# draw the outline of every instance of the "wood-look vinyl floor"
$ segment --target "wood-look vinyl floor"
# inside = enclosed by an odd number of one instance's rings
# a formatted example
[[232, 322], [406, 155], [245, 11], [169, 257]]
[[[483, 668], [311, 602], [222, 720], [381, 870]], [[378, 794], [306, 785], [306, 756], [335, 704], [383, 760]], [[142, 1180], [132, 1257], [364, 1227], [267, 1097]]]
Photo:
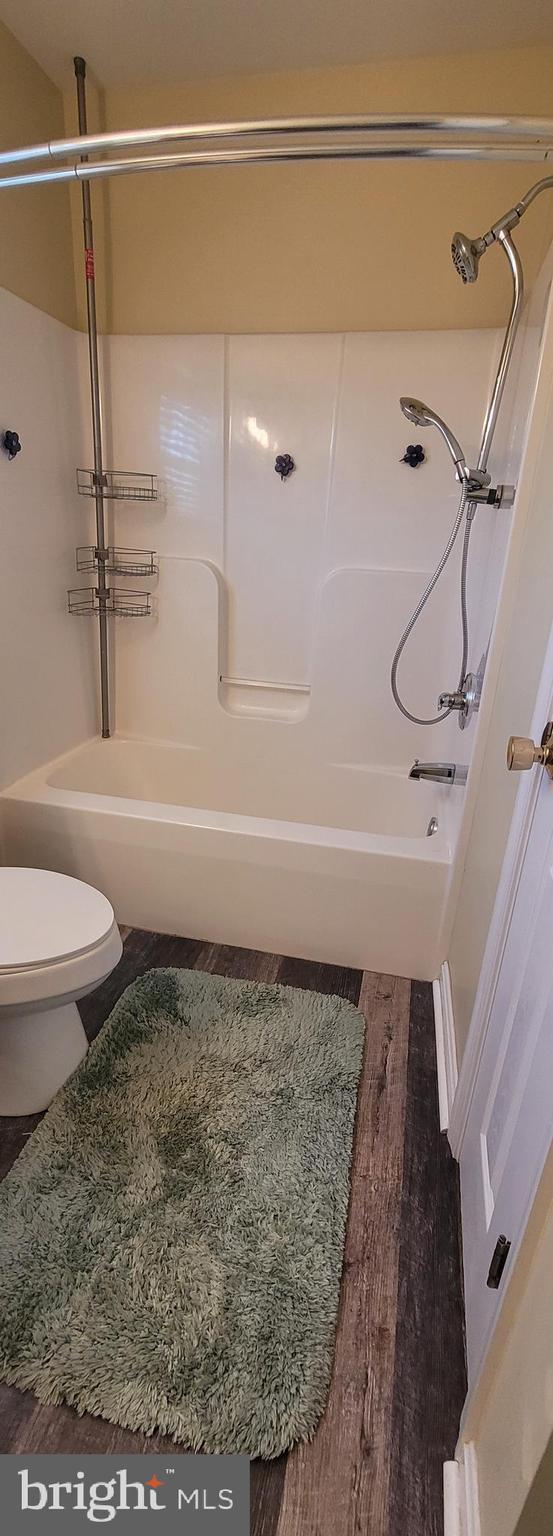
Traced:
[[[251, 1463], [251, 1536], [440, 1536], [442, 1529], [442, 1462], [453, 1454], [465, 1390], [462, 1291], [457, 1171], [438, 1123], [431, 987], [425, 984], [203, 942], [131, 930], [126, 932], [123, 959], [106, 984], [79, 1005], [89, 1039], [95, 1037], [125, 986], [152, 966], [184, 966], [251, 980], [275, 981], [347, 997], [364, 1012], [367, 1028], [354, 1143], [350, 1205], [332, 1381], [327, 1407], [314, 1438], [275, 1461]], [[5, 1453], [174, 1451], [173, 1441], [129, 1432], [65, 1406], [43, 1407], [32, 1394], [0, 1385], [0, 1451]], [[0, 1174], [8, 1170], [40, 1116], [0, 1121]]]

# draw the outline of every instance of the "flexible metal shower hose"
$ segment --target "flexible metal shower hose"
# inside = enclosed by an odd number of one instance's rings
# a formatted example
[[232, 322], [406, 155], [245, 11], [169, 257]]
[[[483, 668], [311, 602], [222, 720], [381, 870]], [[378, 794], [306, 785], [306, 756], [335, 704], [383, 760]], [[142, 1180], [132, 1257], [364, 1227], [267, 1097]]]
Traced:
[[[451, 709], [447, 709], [430, 718], [417, 717], [406, 708], [399, 695], [397, 684], [397, 673], [399, 663], [407, 642], [447, 563], [457, 539], [467, 506], [466, 486], [463, 486], [460, 500], [451, 533], [440, 560], [401, 637], [393, 659], [391, 670], [391, 688], [394, 699], [402, 714], [413, 723], [427, 726], [442, 721], [451, 713]], [[462, 553], [460, 587], [462, 637], [462, 658], [458, 688], [460, 692], [466, 674], [469, 643], [467, 605], [467, 569], [472, 517], [467, 514]]]

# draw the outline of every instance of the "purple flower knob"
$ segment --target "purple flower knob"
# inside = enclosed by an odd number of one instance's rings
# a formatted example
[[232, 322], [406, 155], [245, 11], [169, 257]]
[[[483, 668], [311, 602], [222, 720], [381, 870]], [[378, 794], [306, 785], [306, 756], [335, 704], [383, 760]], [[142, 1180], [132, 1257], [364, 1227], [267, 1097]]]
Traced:
[[286, 479], [292, 474], [296, 467], [294, 460], [290, 454], [286, 453], [277, 455], [275, 462], [274, 468], [276, 472], [280, 477], [283, 482]]

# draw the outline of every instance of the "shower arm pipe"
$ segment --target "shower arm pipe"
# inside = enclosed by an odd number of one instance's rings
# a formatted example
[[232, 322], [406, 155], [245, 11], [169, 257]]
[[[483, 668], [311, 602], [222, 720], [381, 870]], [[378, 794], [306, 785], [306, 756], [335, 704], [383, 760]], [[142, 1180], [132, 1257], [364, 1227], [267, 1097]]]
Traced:
[[457, 135], [499, 142], [511, 140], [537, 140], [533, 147], [537, 155], [553, 145], [553, 118], [480, 115], [391, 114], [356, 114], [325, 117], [317, 116], [169, 125], [150, 128], [85, 135], [76, 138], [56, 139], [38, 144], [0, 152], [0, 166], [15, 165], [46, 158], [55, 159], [136, 148], [206, 139], [217, 142], [229, 139], [246, 139], [260, 135], [287, 138], [307, 133], [320, 134], [334, 133], [339, 136], [354, 131], [375, 135], [389, 134], [392, 140], [403, 135], [435, 135], [439, 138]]
[[533, 185], [523, 197], [519, 201], [516, 206], [518, 212], [521, 214], [526, 211], [538, 195], [544, 191], [553, 188], [553, 175], [542, 179]]
[[[93, 445], [98, 607], [101, 732], [103, 739], [110, 737], [110, 717], [108, 631], [106, 564], [107, 558], [105, 531], [105, 513], [103, 491], [104, 478], [96, 303], [93, 228], [89, 179], [82, 181], [82, 202], [85, 274], [87, 305], [87, 321]], [[87, 125], [86, 96], [86, 64], [81, 57], [74, 59], [79, 127], [85, 138]]]
[[135, 156], [122, 159], [81, 163], [67, 166], [22, 172], [0, 177], [0, 190], [50, 183], [63, 183], [154, 171], [250, 164], [274, 164], [290, 162], [333, 161], [371, 161], [404, 160], [532, 162], [536, 161], [536, 150], [527, 146], [511, 147], [491, 145], [422, 145], [390, 144], [368, 145], [342, 143], [337, 145], [327, 144], [239, 147], [204, 150], [200, 149], [158, 156]]

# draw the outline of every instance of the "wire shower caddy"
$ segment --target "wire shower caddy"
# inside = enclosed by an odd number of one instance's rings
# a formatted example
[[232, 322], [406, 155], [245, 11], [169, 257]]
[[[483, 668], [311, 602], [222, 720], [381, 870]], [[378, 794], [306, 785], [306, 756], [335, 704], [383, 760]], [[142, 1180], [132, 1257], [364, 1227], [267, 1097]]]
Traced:
[[159, 574], [155, 551], [125, 548], [117, 546], [108, 546], [104, 552], [105, 558], [101, 561], [99, 548], [93, 546], [79, 546], [76, 551], [76, 569], [80, 572], [90, 572], [98, 570], [100, 564], [103, 563], [105, 571], [111, 574], [138, 577], [150, 577]]
[[98, 476], [94, 470], [78, 468], [76, 472], [78, 494], [94, 498], [98, 495], [107, 500], [150, 502], [156, 501], [159, 495], [157, 476], [149, 473], [112, 470], [103, 470]]
[[152, 612], [151, 592], [117, 588], [105, 588], [101, 594], [98, 587], [84, 587], [68, 590], [68, 612], [75, 615], [99, 615], [102, 611], [110, 615], [133, 618], [150, 616]]

